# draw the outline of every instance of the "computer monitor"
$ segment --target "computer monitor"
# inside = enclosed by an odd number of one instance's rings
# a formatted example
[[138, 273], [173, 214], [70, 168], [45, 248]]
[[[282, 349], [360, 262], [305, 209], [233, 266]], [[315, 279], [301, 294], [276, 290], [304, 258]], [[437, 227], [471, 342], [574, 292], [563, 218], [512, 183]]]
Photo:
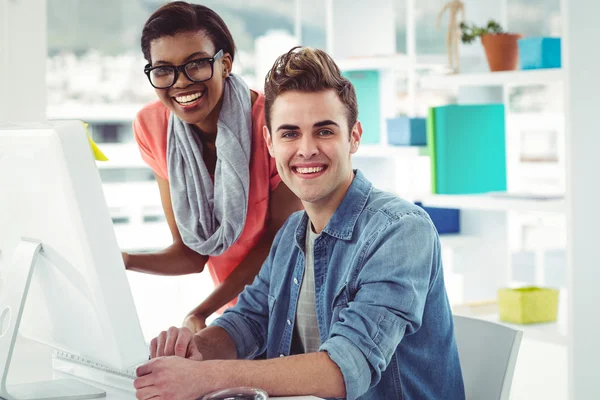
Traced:
[[[16, 326], [22, 335], [60, 350], [75, 354], [117, 369], [130, 368], [147, 360], [148, 353], [102, 188], [99, 173], [82, 123], [78, 121], [18, 124], [0, 123], [0, 367], [7, 369], [10, 361], [15, 336], [6, 333]], [[4, 370], [2, 383], [8, 374]], [[23, 308], [20, 300], [26, 300]]]

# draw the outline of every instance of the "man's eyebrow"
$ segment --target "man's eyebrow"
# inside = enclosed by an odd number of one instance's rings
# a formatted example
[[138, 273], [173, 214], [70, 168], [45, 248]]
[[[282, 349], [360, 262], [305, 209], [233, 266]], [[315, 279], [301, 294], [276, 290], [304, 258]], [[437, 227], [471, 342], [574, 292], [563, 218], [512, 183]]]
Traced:
[[[190, 60], [201, 57], [204, 58], [209, 58], [211, 57], [208, 53], [204, 52], [197, 52], [190, 55], [184, 59], [184, 62], [190, 61]], [[172, 63], [165, 61], [159, 60], [154, 63], [153, 62], [153, 66], [164, 65], [173, 65]]]
[[282, 130], [298, 130], [299, 128], [298, 126], [289, 124], [282, 124], [284, 125], [280, 125], [277, 129], [277, 131]]
[[331, 120], [322, 120], [324, 121], [320, 121], [314, 124], [313, 127], [322, 127], [330, 125], [334, 125], [338, 127], [339, 129], [339, 125], [335, 122]]

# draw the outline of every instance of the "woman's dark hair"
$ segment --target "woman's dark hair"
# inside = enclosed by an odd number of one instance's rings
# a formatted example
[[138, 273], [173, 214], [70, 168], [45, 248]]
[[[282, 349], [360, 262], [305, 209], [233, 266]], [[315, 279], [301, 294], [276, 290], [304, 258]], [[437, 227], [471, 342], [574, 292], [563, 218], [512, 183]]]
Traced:
[[146, 60], [150, 63], [152, 62], [150, 54], [150, 45], [153, 40], [166, 36], [171, 36], [183, 32], [191, 32], [204, 31], [215, 46], [215, 51], [221, 50], [225, 53], [229, 53], [233, 62], [234, 57], [235, 47], [234, 41], [229, 30], [221, 17], [208, 7], [196, 4], [192, 4], [182, 1], [175, 1], [167, 4], [156, 10], [149, 18], [145, 24], [142, 32], [141, 43], [142, 52]]

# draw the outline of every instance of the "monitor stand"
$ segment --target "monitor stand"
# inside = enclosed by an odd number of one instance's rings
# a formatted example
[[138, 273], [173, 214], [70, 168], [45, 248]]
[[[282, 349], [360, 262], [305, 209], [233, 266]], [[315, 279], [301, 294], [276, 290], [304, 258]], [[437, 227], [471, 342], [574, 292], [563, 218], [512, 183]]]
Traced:
[[0, 293], [0, 366], [4, 366], [0, 378], [0, 400], [56, 400], [60, 399], [71, 400], [102, 398], [106, 396], [105, 391], [86, 384], [74, 379], [65, 379], [35, 382], [18, 385], [7, 385], [7, 379], [10, 365], [30, 284], [37, 258], [42, 250], [42, 244], [34, 240], [22, 239], [15, 250], [13, 261], [3, 273], [5, 277], [4, 294]]

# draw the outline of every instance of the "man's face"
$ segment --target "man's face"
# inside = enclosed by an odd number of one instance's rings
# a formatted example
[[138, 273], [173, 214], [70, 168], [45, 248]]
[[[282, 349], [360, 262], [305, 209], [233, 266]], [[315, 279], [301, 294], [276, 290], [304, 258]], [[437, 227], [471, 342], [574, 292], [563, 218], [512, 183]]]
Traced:
[[357, 122], [349, 133], [346, 108], [334, 90], [326, 90], [318, 92], [308, 92], [290, 91], [277, 96], [271, 108], [271, 131], [264, 127], [264, 134], [270, 153], [276, 160], [277, 169], [283, 181], [302, 201], [317, 204], [328, 204], [331, 200], [340, 201], [352, 181], [353, 175], [350, 156], [357, 151], [362, 132], [361, 124]]

